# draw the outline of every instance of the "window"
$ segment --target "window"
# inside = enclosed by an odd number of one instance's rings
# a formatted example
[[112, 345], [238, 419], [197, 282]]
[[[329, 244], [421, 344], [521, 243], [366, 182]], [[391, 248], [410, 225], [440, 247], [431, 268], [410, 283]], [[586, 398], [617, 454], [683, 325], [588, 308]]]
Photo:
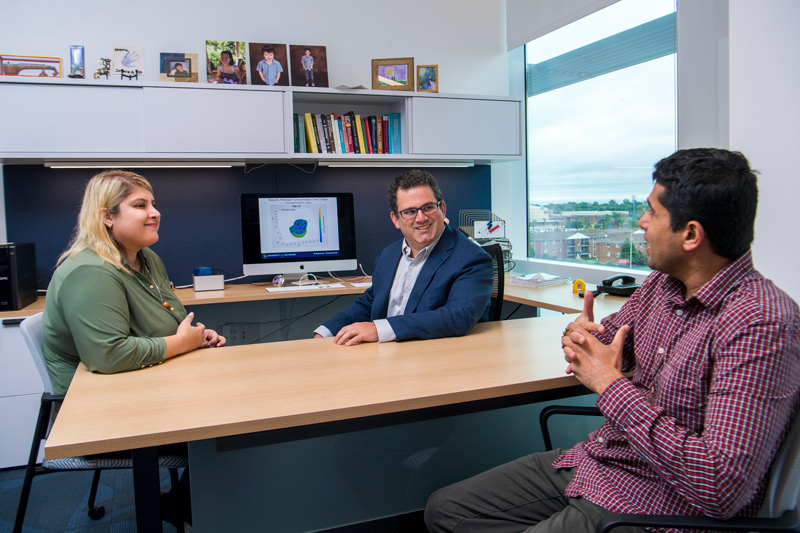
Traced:
[[675, 0], [623, 0], [613, 5], [528, 43], [526, 51], [529, 216], [528, 257], [535, 257], [534, 240], [552, 241], [560, 247], [579, 232], [590, 239], [584, 253], [558, 258], [564, 261], [593, 264], [611, 264], [608, 248], [613, 246], [628, 260], [628, 268], [647, 269], [643, 233], [636, 224], [647, 208], [646, 199], [652, 188], [652, 165], [676, 149]]

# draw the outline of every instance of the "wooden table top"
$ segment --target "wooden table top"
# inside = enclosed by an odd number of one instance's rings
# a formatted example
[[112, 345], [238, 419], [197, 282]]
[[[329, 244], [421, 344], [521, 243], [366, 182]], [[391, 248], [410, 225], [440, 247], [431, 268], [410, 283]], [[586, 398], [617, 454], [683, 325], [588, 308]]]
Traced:
[[[261, 300], [276, 300], [314, 296], [357, 294], [363, 293], [367, 287], [353, 287], [350, 282], [344, 282], [345, 288], [316, 289], [276, 292], [270, 292], [266, 290], [269, 284], [226, 284], [224, 290], [195, 292], [193, 288], [174, 289], [175, 294], [184, 305], [197, 305], [239, 302]], [[44, 310], [45, 302], [45, 295], [40, 295], [37, 301], [17, 311], [0, 311], [0, 318], [19, 317], [31, 316]], [[321, 280], [327, 283], [337, 283], [336, 280]]]
[[[504, 301], [509, 301], [569, 314], [583, 312], [584, 299], [573, 293], [571, 283], [541, 288], [522, 287], [506, 283], [504, 287]], [[627, 298], [608, 294], [604, 294], [594, 299], [594, 307], [595, 319], [598, 320], [614, 312], [618, 311], [627, 300]], [[596, 286], [588, 285], [587, 290], [593, 290]]]
[[560, 332], [571, 317], [555, 316], [478, 324], [468, 336], [430, 340], [366, 344], [349, 347], [335, 345], [330, 339], [312, 339], [198, 350], [146, 369], [111, 375], [93, 374], [80, 365], [44, 449], [50, 459], [236, 435], [448, 405], [578, 385], [575, 377], [565, 374], [565, 364], [559, 342]]

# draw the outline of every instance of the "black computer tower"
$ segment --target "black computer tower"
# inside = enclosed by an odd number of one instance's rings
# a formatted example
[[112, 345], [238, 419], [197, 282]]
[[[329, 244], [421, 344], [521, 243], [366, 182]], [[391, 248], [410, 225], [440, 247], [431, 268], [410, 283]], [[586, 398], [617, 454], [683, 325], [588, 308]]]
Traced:
[[0, 310], [18, 310], [36, 301], [37, 297], [37, 288], [35, 250], [34, 243], [5, 243], [0, 245]]

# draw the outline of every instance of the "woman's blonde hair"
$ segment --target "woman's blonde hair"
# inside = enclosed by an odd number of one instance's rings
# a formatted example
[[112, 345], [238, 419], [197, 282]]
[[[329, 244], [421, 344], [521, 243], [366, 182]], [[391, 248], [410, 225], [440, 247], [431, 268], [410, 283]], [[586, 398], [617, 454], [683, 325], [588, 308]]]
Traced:
[[124, 272], [130, 273], [125, 266], [122, 254], [104, 221], [107, 212], [115, 216], [118, 212], [120, 203], [138, 187], [142, 187], [153, 193], [151, 184], [143, 177], [132, 172], [117, 170], [108, 170], [96, 175], [87, 183], [74, 235], [67, 250], [59, 258], [58, 263], [86, 249], [93, 251], [110, 264]]

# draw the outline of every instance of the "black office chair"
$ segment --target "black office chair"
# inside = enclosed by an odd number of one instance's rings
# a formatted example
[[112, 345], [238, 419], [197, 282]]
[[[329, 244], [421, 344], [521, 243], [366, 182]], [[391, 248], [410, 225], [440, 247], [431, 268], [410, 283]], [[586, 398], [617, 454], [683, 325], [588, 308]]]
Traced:
[[[43, 461], [41, 465], [36, 464], [41, 445], [46, 439], [49, 432], [53, 408], [64, 399], [64, 395], [53, 395], [53, 390], [42, 349], [43, 339], [41, 328], [42, 312], [24, 320], [20, 325], [22, 334], [43, 383], [45, 391], [42, 395], [40, 408], [24, 479], [13, 532], [21, 533], [33, 480], [38, 475], [63, 471], [83, 471], [90, 470], [94, 472], [88, 503], [88, 515], [93, 520], [100, 520], [106, 514], [103, 506], [94, 506], [102, 469], [115, 469], [132, 468], [132, 460], [127, 458], [77, 457]], [[169, 469], [175, 501], [180, 503], [180, 495], [178, 469], [188, 466], [188, 457], [177, 455], [158, 457], [159, 466]], [[177, 525], [178, 532], [184, 532], [181, 505], [176, 505]]]
[[[718, 520], [700, 516], [671, 516], [621, 513], [607, 515], [596, 525], [596, 533], [608, 533], [618, 526], [631, 525], [640, 527], [694, 529], [730, 531], [800, 532], [800, 514], [797, 510], [800, 506], [800, 417], [796, 413], [784, 440], [770, 468], [765, 499], [756, 517], [734, 517], [727, 520]], [[540, 413], [540, 422], [546, 449], [552, 449], [547, 422], [552, 415], [560, 414], [602, 416], [600, 410], [594, 407], [548, 406]]]
[[489, 253], [492, 258], [494, 271], [494, 277], [492, 294], [490, 302], [489, 315], [489, 321], [497, 321], [501, 320], [504, 292], [505, 271], [504, 266], [503, 252], [500, 244], [493, 242], [481, 245], [483, 249]]

